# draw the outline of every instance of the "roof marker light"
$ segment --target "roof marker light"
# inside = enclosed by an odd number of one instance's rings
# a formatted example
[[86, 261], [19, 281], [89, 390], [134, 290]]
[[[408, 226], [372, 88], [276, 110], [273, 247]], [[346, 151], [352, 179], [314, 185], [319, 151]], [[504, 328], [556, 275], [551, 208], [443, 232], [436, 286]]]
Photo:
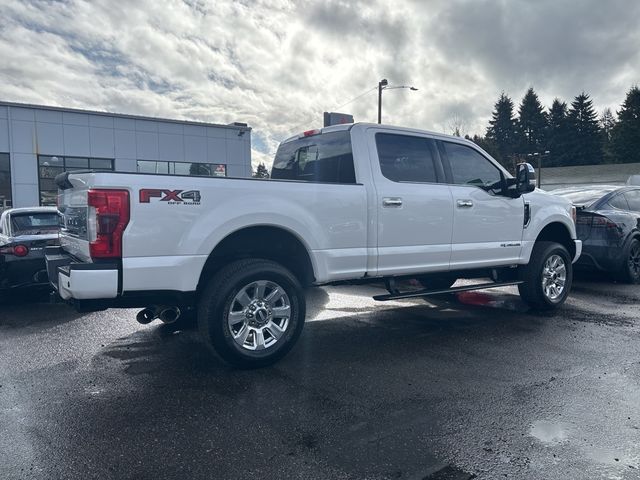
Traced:
[[307, 137], [316, 135], [321, 133], [321, 129], [315, 129], [311, 130], [308, 130], [303, 132], [302, 137]]

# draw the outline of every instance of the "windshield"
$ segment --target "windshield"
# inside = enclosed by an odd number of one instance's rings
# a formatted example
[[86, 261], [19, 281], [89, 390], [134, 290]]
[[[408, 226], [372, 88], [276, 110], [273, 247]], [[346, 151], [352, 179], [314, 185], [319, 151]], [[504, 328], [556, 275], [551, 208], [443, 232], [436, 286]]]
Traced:
[[576, 188], [553, 191], [552, 193], [563, 197], [571, 201], [574, 205], [589, 206], [607, 194], [617, 189], [618, 187], [586, 187], [578, 189]]
[[33, 235], [51, 233], [57, 233], [59, 226], [58, 214], [51, 212], [53, 213], [25, 213], [13, 214], [11, 218], [12, 235], [16, 236], [23, 235]]

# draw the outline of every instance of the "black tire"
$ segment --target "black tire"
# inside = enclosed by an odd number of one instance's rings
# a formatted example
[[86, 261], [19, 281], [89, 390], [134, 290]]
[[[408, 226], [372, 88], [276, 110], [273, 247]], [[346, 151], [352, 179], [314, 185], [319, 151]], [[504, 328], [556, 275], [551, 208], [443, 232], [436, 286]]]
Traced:
[[[198, 305], [198, 325], [203, 342], [224, 361], [233, 366], [241, 368], [257, 368], [271, 365], [285, 356], [295, 344], [303, 329], [306, 311], [304, 292], [297, 278], [287, 269], [273, 261], [261, 259], [245, 259], [233, 262], [222, 268], [208, 283], [201, 294]], [[257, 307], [253, 302], [240, 312], [232, 310], [241, 306], [236, 296], [249, 292], [253, 282], [270, 285], [279, 287], [285, 292], [277, 301], [282, 301], [284, 306], [266, 306], [265, 300], [269, 296], [265, 294], [259, 308], [262, 319], [266, 321], [266, 315], [274, 321], [284, 322], [283, 318], [276, 320], [274, 310], [289, 307], [289, 316], [285, 323], [280, 323], [285, 328], [273, 332], [282, 332], [279, 338], [272, 334], [270, 324], [263, 324], [259, 326], [250, 326], [248, 322], [258, 322], [258, 310], [253, 321], [245, 318], [241, 321], [240, 332], [250, 332], [241, 341], [239, 332], [235, 332], [230, 324], [232, 315], [249, 315], [249, 307]], [[247, 341], [252, 341], [256, 347], [260, 344], [259, 337], [262, 341], [262, 350], [250, 350]], [[266, 346], [266, 336], [271, 341], [272, 345]], [[253, 296], [257, 296], [257, 290], [253, 290]], [[271, 293], [277, 289], [273, 288]]]
[[[520, 277], [525, 283], [519, 285], [518, 287], [521, 298], [529, 305], [537, 310], [552, 310], [564, 303], [571, 289], [573, 269], [570, 256], [566, 248], [558, 243], [546, 241], [538, 241], [534, 246], [529, 263], [519, 268]], [[545, 292], [543, 285], [545, 274], [545, 264], [549, 261], [553, 261], [556, 257], [560, 258], [564, 267], [565, 276], [563, 288], [560, 292], [555, 285], [557, 277], [553, 277], [552, 288]], [[558, 294], [556, 298], [554, 292]]]
[[449, 289], [458, 279], [445, 274], [435, 274], [417, 278], [418, 282], [422, 285], [423, 288], [430, 290], [440, 290]]
[[635, 284], [640, 283], [640, 242], [637, 238], [633, 238], [624, 250], [624, 259], [617, 276], [619, 280], [626, 283]]

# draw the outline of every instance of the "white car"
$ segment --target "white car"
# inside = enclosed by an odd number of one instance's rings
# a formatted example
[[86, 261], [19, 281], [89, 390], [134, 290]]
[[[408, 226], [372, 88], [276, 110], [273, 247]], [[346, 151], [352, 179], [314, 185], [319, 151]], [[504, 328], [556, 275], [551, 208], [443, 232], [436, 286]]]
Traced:
[[[418, 130], [373, 124], [350, 124], [305, 132], [280, 144], [270, 180], [168, 176], [124, 173], [65, 173], [58, 177], [59, 208], [64, 221], [60, 248], [47, 253], [49, 277], [62, 298], [83, 309], [142, 306], [138, 319], [144, 323], [158, 317], [171, 322], [185, 309], [196, 308], [204, 342], [230, 364], [248, 367], [268, 365], [286, 354], [300, 335], [305, 317], [304, 286], [385, 280], [390, 294], [375, 297], [381, 300], [503, 285], [518, 285], [523, 299], [537, 309], [555, 308], [565, 301], [571, 286], [573, 263], [581, 253], [581, 242], [576, 239], [575, 212], [569, 201], [535, 190], [531, 182], [532, 168], [527, 164], [520, 165], [517, 180], [474, 143], [460, 138]], [[399, 292], [397, 278], [416, 277], [424, 284], [424, 290]], [[490, 282], [474, 287], [451, 287], [457, 278], [490, 278]]]

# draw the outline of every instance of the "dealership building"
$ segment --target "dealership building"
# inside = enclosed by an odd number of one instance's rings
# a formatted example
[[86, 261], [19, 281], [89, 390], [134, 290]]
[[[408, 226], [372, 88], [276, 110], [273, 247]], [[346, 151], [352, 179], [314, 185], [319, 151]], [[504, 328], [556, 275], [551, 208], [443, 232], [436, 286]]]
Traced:
[[226, 125], [174, 120], [5, 102], [0, 102], [0, 209], [41, 205], [55, 205], [57, 188], [54, 181], [55, 176], [64, 171], [93, 169], [106, 171], [151, 173], [172, 175], [251, 177], [251, 129], [245, 124], [237, 123]]

